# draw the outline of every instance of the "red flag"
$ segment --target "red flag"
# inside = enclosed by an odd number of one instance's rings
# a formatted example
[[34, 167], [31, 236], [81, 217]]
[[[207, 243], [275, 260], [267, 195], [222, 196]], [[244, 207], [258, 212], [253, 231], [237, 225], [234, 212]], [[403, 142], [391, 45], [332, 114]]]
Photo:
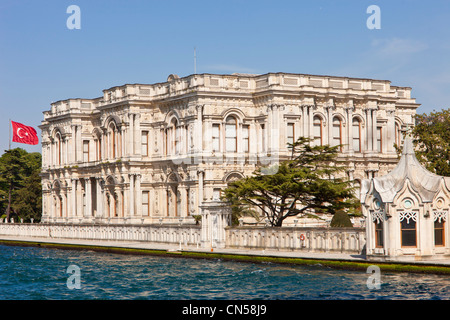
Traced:
[[15, 142], [34, 145], [38, 144], [38, 138], [36, 130], [32, 127], [23, 125], [23, 124], [12, 121], [11, 122], [13, 130], [13, 137], [12, 141]]

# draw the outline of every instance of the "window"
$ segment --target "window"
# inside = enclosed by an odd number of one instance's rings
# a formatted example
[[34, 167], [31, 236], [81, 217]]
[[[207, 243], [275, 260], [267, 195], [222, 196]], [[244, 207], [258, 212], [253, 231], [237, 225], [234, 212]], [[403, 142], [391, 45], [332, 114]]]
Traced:
[[335, 117], [333, 118], [332, 137], [332, 146], [337, 146], [342, 144], [342, 134], [341, 136], [342, 130], [342, 122], [340, 118], [339, 117]]
[[314, 116], [313, 121], [313, 133], [314, 145], [317, 145], [321, 146], [323, 142], [322, 141], [322, 119], [318, 116]]
[[395, 142], [399, 148], [401, 145], [402, 137], [402, 133], [400, 127], [400, 126], [396, 121], [395, 126]]
[[380, 154], [382, 151], [382, 127], [377, 127], [377, 150]]
[[260, 124], [260, 130], [261, 142], [261, 146], [260, 150], [261, 152], [265, 152], [266, 148], [265, 128], [265, 124]]
[[89, 162], [89, 141], [87, 140], [83, 140], [83, 162]]
[[356, 152], [361, 152], [361, 122], [356, 118], [354, 118], [352, 124], [352, 129], [353, 147], [353, 151]]
[[180, 131], [177, 120], [174, 118], [171, 122], [169, 127], [165, 130], [165, 143], [166, 141], [165, 150], [165, 154], [168, 155], [172, 155], [176, 153], [179, 154], [180, 150], [180, 135], [181, 137]]
[[95, 140], [96, 156], [96, 161], [100, 161], [102, 156], [101, 149], [102, 147], [101, 142], [101, 138], [100, 136]]
[[244, 153], [248, 153], [249, 151], [249, 125], [243, 125], [242, 129], [243, 131], [243, 151]]
[[142, 191], [142, 215], [147, 216], [151, 215], [150, 214], [149, 208], [149, 191]]
[[219, 188], [214, 188], [213, 191], [213, 201], [219, 201], [220, 199], [221, 193], [221, 189]]
[[[416, 245], [416, 222], [413, 218], [403, 217], [401, 216], [400, 220], [401, 226], [401, 242], [403, 247], [415, 247]], [[404, 213], [404, 215], [408, 215], [411, 213]]]
[[375, 244], [377, 248], [383, 247], [383, 221], [377, 219], [374, 224], [375, 224]]
[[142, 156], [148, 156], [148, 131], [142, 131], [141, 140], [141, 152]]
[[436, 219], [434, 222], [434, 230], [435, 246], [444, 246], [444, 227], [445, 223], [443, 219]]
[[62, 162], [62, 138], [60, 132], [57, 132], [56, 135], [56, 164], [60, 165]]
[[112, 121], [108, 127], [108, 138], [109, 150], [109, 154], [110, 158], [116, 158], [117, 154], [117, 150], [116, 131], [117, 131], [115, 123]]
[[225, 130], [226, 140], [226, 151], [229, 152], [237, 152], [237, 122], [235, 117], [229, 116], [226, 120], [226, 126]]
[[174, 143], [175, 153], [177, 155], [181, 154], [181, 149], [182, 151], [181, 144], [181, 131], [182, 127], [180, 126], [176, 126], [175, 129], [175, 139]]
[[294, 133], [295, 129], [294, 127], [294, 123], [288, 123], [287, 126], [287, 143], [289, 144], [293, 144], [294, 142]]
[[212, 151], [215, 152], [219, 152], [220, 150], [220, 125], [218, 124], [213, 124], [212, 127]]

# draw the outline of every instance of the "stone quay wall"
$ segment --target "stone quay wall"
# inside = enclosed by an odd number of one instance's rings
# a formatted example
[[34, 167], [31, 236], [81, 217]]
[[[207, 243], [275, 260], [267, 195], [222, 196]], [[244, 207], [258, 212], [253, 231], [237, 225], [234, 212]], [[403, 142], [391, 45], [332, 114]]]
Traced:
[[263, 227], [235, 227], [233, 228], [226, 228], [226, 246], [229, 248], [267, 250], [296, 251], [315, 252], [344, 253], [362, 254], [365, 248], [366, 238], [365, 228], [338, 228], [316, 227], [287, 227], [283, 228]]
[[0, 223], [0, 235], [22, 237], [34, 237], [58, 239], [58, 238], [65, 239], [100, 240], [115, 241], [143, 241], [153, 243], [175, 244], [190, 245], [200, 245], [201, 227], [196, 225], [185, 226], [181, 225], [135, 225], [79, 224], [65, 224], [43, 223], [30, 224], [24, 223]]
[[[185, 246], [210, 246], [211, 239], [202, 239], [202, 229], [201, 225], [166, 225], [82, 224], [30, 223], [0, 223], [0, 235], [29, 238], [73, 239], [119, 241], [142, 241], [151, 243], [180, 245]], [[337, 228], [315, 227], [285, 227], [279, 228], [250, 226], [226, 227], [223, 240], [225, 248], [264, 250], [297, 251], [314, 252], [345, 253], [361, 254], [365, 248], [366, 238], [365, 228]], [[204, 232], [203, 237], [207, 236], [210, 234]], [[216, 242], [221, 239], [212, 239]]]

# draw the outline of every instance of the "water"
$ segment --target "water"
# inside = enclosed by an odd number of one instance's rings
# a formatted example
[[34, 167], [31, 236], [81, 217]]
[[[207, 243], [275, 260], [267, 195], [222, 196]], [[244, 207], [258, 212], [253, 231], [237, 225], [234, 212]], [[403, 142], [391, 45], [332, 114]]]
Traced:
[[[29, 247], [0, 246], [0, 300], [30, 300], [53, 299], [61, 300], [100, 299], [104, 300], [153, 299], [181, 300], [186, 299], [228, 299], [232, 300], [251, 299], [273, 300], [314, 299], [343, 299], [347, 300], [372, 299], [450, 299], [450, 277], [438, 275], [424, 275], [405, 273], [381, 273], [381, 289], [368, 289], [367, 282], [369, 275], [362, 271], [350, 271], [336, 270], [321, 266], [296, 266], [272, 264], [259, 264], [201, 259], [191, 259], [113, 254], [89, 251], [66, 250]], [[80, 267], [80, 289], [68, 289], [67, 280], [72, 275], [65, 272], [71, 264]]]

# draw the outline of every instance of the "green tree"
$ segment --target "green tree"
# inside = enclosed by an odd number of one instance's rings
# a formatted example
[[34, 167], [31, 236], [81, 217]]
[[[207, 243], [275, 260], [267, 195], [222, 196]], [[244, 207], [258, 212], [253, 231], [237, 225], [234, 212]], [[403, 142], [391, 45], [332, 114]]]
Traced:
[[416, 157], [428, 170], [438, 175], [446, 176], [450, 176], [450, 110], [443, 110], [439, 112], [435, 112], [420, 114], [415, 116], [415, 126], [407, 133], [411, 134], [414, 143], [416, 147]]
[[[339, 146], [333, 147], [327, 146], [311, 146], [311, 139], [301, 137], [293, 144], [289, 144], [289, 148], [292, 150], [290, 159], [280, 162], [276, 169], [259, 168], [250, 176], [230, 183], [224, 191], [224, 198], [231, 207], [247, 205], [259, 208], [272, 226], [281, 227], [284, 220], [289, 217], [299, 215], [304, 216], [310, 214], [314, 211], [333, 214], [340, 209], [355, 208], [358, 204], [358, 200], [354, 197], [352, 183], [336, 176], [345, 168], [336, 164]], [[264, 172], [273, 172], [273, 174], [264, 174]]]
[[330, 226], [331, 227], [353, 227], [353, 225], [348, 214], [343, 210], [338, 210], [334, 215], [331, 221]]
[[39, 173], [41, 165], [41, 153], [27, 153], [24, 149], [18, 148], [9, 150], [6, 150], [4, 154], [0, 157], [0, 199], [1, 207], [4, 211], [8, 219], [15, 215], [21, 218], [39, 220], [41, 215], [41, 203], [42, 191]]

